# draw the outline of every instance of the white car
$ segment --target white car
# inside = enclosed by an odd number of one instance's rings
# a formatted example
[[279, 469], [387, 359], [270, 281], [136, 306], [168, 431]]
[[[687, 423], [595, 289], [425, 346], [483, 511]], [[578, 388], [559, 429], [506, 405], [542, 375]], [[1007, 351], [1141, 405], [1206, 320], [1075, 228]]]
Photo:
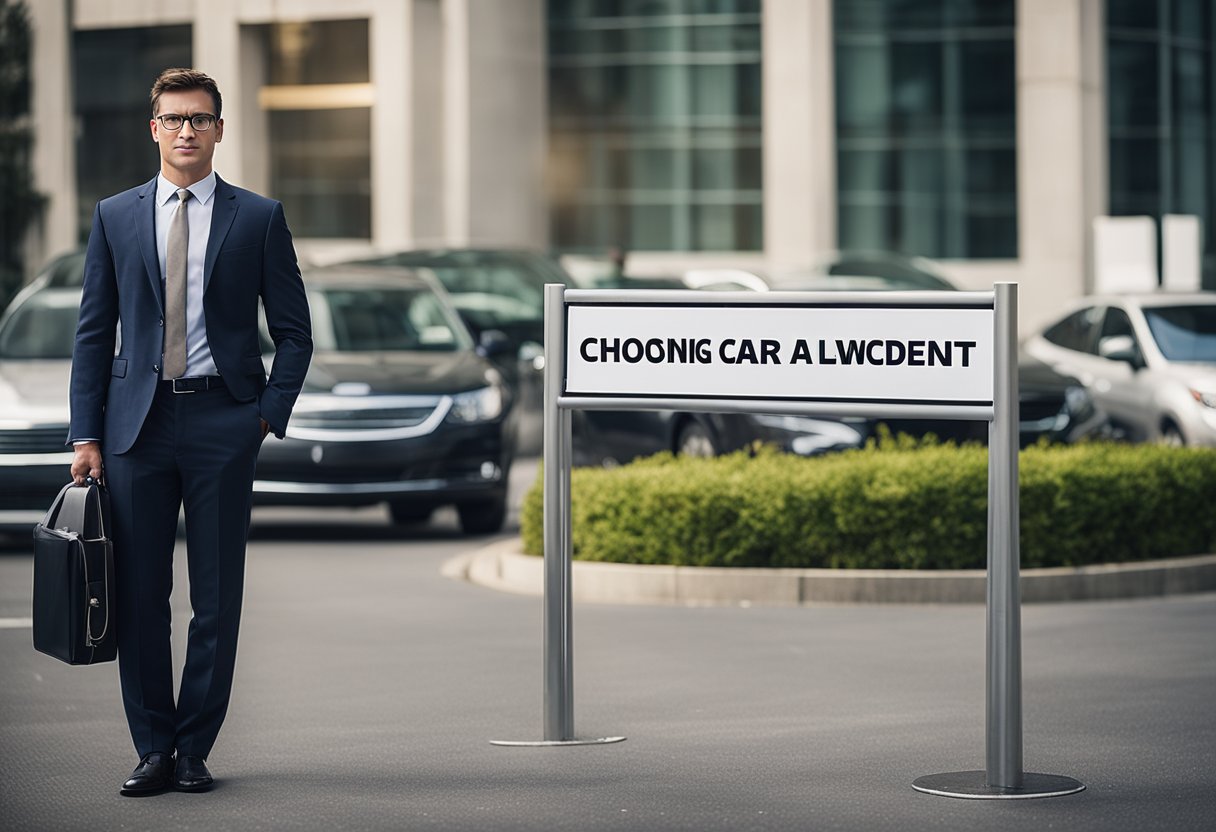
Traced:
[[1216, 445], [1216, 292], [1164, 293], [1153, 294], [1090, 296], [1077, 300], [1067, 313], [1027, 340], [1025, 352], [1082, 381], [1097, 405], [1106, 411], [1114, 427], [1133, 441], [1157, 441], [1178, 445]]
[[69, 481], [73, 453], [68, 441], [68, 386], [80, 295], [79, 288], [45, 288], [45, 281], [21, 291], [0, 319], [0, 532], [19, 532], [28, 535], [34, 524], [40, 520], [61, 487]]

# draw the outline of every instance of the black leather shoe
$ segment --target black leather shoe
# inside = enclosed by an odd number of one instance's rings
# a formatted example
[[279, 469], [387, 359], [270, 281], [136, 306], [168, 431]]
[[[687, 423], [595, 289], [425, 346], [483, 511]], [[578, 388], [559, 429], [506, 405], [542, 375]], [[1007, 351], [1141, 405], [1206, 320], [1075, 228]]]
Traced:
[[214, 780], [202, 757], [183, 755], [177, 759], [176, 768], [173, 779], [177, 791], [194, 792], [206, 791], [213, 787]]
[[126, 796], [138, 796], [152, 794], [162, 791], [172, 784], [174, 768], [174, 759], [172, 753], [152, 752], [143, 757], [129, 779], [126, 780], [121, 788], [120, 793]]

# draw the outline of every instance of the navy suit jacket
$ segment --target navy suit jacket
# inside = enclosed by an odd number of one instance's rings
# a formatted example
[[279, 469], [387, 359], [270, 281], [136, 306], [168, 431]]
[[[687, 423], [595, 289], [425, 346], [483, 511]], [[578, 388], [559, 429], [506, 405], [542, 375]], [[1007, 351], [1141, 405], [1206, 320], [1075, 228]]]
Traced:
[[[211, 226], [204, 264], [204, 313], [208, 343], [216, 366], [232, 395], [241, 402], [258, 401], [261, 415], [281, 439], [313, 354], [308, 304], [281, 203], [229, 185], [217, 176]], [[70, 384], [71, 422], [68, 440], [99, 438], [106, 453], [122, 454], [133, 445], [147, 416], [160, 376], [164, 340], [162, 284], [154, 230], [156, 177], [148, 183], [100, 201], [95, 211], [87, 249], [83, 289]], [[258, 300], [260, 296], [276, 352], [269, 380], [263, 367], [258, 332]]]

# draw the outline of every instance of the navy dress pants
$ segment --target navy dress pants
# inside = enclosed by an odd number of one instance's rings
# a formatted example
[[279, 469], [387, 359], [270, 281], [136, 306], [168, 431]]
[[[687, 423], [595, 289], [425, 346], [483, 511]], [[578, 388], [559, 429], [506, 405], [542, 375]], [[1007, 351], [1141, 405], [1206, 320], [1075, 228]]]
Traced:
[[[238, 403], [225, 388], [177, 395], [161, 382], [138, 438], [125, 454], [104, 454], [105, 478], [111, 495], [117, 586], [119, 669], [124, 705], [133, 741], [139, 755], [156, 752], [208, 757], [228, 708], [235, 664], [254, 469], [262, 438], [257, 402]], [[175, 702], [172, 677], [170, 593], [179, 509], [184, 503], [190, 597], [193, 614], [180, 690]]]

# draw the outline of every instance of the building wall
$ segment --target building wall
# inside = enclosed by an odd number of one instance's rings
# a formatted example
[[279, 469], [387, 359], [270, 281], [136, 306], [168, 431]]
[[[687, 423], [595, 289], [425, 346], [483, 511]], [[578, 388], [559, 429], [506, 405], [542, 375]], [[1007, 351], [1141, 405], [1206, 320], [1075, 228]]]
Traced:
[[[270, 190], [270, 131], [258, 94], [266, 78], [265, 55], [254, 27], [277, 22], [368, 19], [370, 72], [374, 98], [371, 108], [371, 230], [369, 240], [297, 238], [302, 253], [319, 260], [383, 249], [428, 245], [507, 244], [540, 247], [547, 245], [547, 220], [542, 187], [545, 153], [543, 0], [256, 0], [75, 0], [72, 24], [78, 31], [183, 24], [192, 26], [193, 64], [214, 76], [224, 96], [225, 137], [216, 154], [216, 169], [232, 183], [264, 192]], [[53, 15], [44, 14], [43, 37], [51, 44], [41, 51], [49, 66], [68, 67], [70, 48], [52, 37]], [[71, 177], [68, 165], [50, 159], [53, 153], [71, 153], [70, 139], [65, 147], [46, 142], [39, 168], [45, 177]], [[49, 100], [65, 101], [71, 86], [66, 72], [42, 72]], [[46, 257], [74, 243], [70, 235], [44, 244]], [[48, 0], [47, 8], [65, 13], [68, 5]]]
[[[271, 184], [267, 125], [257, 97], [267, 69], [251, 27], [280, 21], [366, 18], [369, 22], [369, 60], [374, 99], [371, 108], [371, 228], [369, 240], [297, 240], [304, 253], [323, 259], [376, 249], [437, 245], [549, 245], [547, 196], [546, 0], [207, 0], [51, 0], [33, 4], [38, 41], [36, 118], [41, 123], [64, 122], [70, 88], [66, 9], [76, 30], [191, 24], [194, 64], [215, 76], [225, 94], [226, 135], [217, 155], [217, 168], [227, 179], [265, 192]], [[1023, 330], [1092, 286], [1091, 221], [1108, 210], [1103, 0], [1016, 0], [1017, 259], [945, 261], [941, 268], [965, 288], [988, 288], [997, 280], [1020, 282]], [[805, 264], [817, 254], [837, 247], [838, 224], [833, 0], [765, 0], [762, 8], [763, 148], [763, 251], [632, 252], [629, 265], [639, 272], [670, 273], [701, 265], [773, 270]], [[52, 195], [41, 252], [47, 258], [75, 242], [63, 231], [75, 214], [71, 139], [65, 131], [42, 131], [36, 159], [39, 186]]]

